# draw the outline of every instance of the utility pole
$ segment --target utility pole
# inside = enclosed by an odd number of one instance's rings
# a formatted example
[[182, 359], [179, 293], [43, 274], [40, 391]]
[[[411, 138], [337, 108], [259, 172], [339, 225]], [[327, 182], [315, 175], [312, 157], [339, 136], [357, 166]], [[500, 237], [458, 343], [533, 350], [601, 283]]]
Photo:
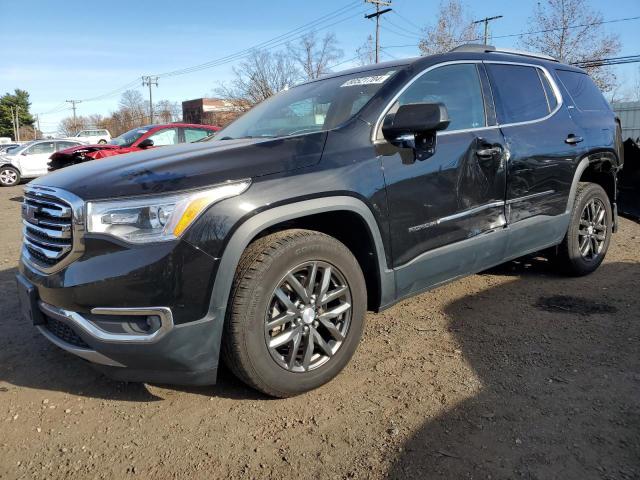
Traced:
[[146, 76], [142, 76], [142, 86], [149, 86], [149, 110], [150, 124], [153, 124], [153, 119], [154, 115], [153, 112], [152, 89], [153, 84], [158, 88], [158, 77]]
[[13, 107], [10, 107], [11, 117], [13, 132], [14, 136], [13, 137], [14, 141], [18, 141], [17, 140], [16, 128], [14, 111]]
[[19, 127], [20, 129], [19, 118], [19, 105], [16, 105], [15, 108], [15, 116], [16, 136], [16, 141], [20, 142], [20, 132]]
[[375, 0], [365, 0], [366, 3], [374, 4], [376, 8], [376, 12], [365, 16], [366, 19], [370, 19], [375, 17], [376, 21], [375, 49], [375, 63], [379, 62], [380, 41], [379, 26], [379, 20], [380, 16], [393, 10], [390, 8], [380, 10], [380, 6], [391, 6], [391, 1]]
[[77, 131], [78, 129], [77, 124], [76, 109], [76, 105], [83, 102], [80, 100], [66, 100], [67, 103], [71, 103], [72, 104], [73, 116], [73, 124], [74, 134], [78, 133]]
[[36, 124], [37, 126], [34, 132], [34, 140], [37, 140], [39, 135], [40, 130], [39, 115], [40, 114], [36, 114]]
[[489, 17], [488, 17], [472, 22], [474, 24], [484, 23], [484, 42], [483, 42], [486, 46], [488, 43], [488, 28], [489, 22], [498, 19], [503, 18], [502, 14], [497, 16]]

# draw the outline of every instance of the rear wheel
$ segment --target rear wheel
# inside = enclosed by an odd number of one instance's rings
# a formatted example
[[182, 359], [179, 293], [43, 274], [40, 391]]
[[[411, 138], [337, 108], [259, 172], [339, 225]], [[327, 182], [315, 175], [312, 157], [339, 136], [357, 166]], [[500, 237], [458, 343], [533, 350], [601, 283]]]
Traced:
[[613, 219], [611, 206], [608, 196], [602, 187], [593, 183], [580, 183], [578, 187], [575, 200], [570, 223], [566, 236], [558, 249], [558, 260], [566, 273], [578, 276], [588, 274], [596, 270], [603, 261], [609, 246], [612, 230]]
[[17, 185], [20, 181], [20, 174], [18, 170], [13, 167], [9, 166], [2, 166], [0, 169], [0, 186], [7, 187]]
[[98, 144], [106, 144], [107, 142], [106, 140], [102, 139], [98, 141]]
[[228, 308], [222, 347], [223, 359], [235, 374], [247, 384], [269, 395], [280, 397], [292, 396], [320, 386], [335, 377], [348, 362], [356, 349], [362, 333], [366, 308], [366, 289], [363, 275], [355, 258], [343, 244], [333, 238], [318, 232], [303, 230], [288, 230], [270, 235], [256, 241], [247, 248], [238, 266]]

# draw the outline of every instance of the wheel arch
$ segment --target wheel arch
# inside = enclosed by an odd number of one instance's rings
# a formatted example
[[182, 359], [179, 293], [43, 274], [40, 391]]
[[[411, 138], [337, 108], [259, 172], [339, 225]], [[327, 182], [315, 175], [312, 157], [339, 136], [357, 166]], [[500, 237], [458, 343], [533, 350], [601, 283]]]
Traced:
[[[249, 244], [264, 235], [290, 228], [305, 228], [319, 231], [333, 236], [344, 243], [354, 254], [365, 274], [369, 296], [369, 308], [375, 310], [392, 301], [395, 294], [394, 271], [387, 268], [384, 247], [379, 227], [369, 207], [362, 201], [356, 198], [347, 196], [334, 196], [302, 201], [275, 207], [252, 216], [242, 223], [231, 236], [221, 257], [211, 297], [210, 309], [214, 309], [214, 315], [221, 317], [225, 314], [233, 279], [240, 257]], [[362, 245], [355, 234], [358, 228], [366, 228], [368, 242]], [[329, 219], [338, 219], [349, 224], [331, 227]]]
[[578, 185], [581, 182], [588, 182], [600, 185], [608, 195], [614, 215], [614, 232], [617, 227], [617, 210], [616, 206], [617, 196], [617, 173], [619, 169], [619, 160], [615, 153], [608, 151], [602, 152], [592, 152], [583, 157], [576, 168], [567, 205], [567, 213], [571, 211], [575, 198]]

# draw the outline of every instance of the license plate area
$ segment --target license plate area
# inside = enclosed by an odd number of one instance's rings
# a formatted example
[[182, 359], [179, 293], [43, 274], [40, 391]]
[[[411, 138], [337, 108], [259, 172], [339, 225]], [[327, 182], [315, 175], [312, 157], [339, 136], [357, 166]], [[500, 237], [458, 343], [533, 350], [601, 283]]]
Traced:
[[44, 317], [38, 306], [38, 294], [37, 289], [34, 285], [21, 275], [16, 275], [16, 281], [21, 313], [25, 319], [35, 325], [41, 325], [45, 323]]

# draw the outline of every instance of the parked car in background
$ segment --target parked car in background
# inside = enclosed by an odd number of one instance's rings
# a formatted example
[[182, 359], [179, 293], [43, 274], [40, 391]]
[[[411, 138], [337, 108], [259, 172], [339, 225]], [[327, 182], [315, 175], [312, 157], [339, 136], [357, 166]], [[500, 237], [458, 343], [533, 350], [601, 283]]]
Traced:
[[23, 179], [35, 178], [47, 173], [49, 157], [57, 151], [63, 150], [73, 147], [77, 147], [83, 145], [80, 141], [61, 139], [63, 140], [35, 140], [13, 148], [6, 152], [0, 154], [0, 186], [6, 187], [16, 185]]
[[73, 137], [68, 137], [69, 139], [78, 140], [88, 144], [105, 144], [109, 142], [112, 138], [110, 132], [106, 129], [86, 129], [80, 131]]
[[219, 130], [217, 126], [180, 123], [150, 125], [136, 128], [116, 137], [106, 144], [102, 144], [78, 146], [61, 151], [52, 156], [49, 166], [49, 172], [72, 165], [121, 154], [133, 152], [149, 148], [186, 143], [191, 143], [209, 137]]

